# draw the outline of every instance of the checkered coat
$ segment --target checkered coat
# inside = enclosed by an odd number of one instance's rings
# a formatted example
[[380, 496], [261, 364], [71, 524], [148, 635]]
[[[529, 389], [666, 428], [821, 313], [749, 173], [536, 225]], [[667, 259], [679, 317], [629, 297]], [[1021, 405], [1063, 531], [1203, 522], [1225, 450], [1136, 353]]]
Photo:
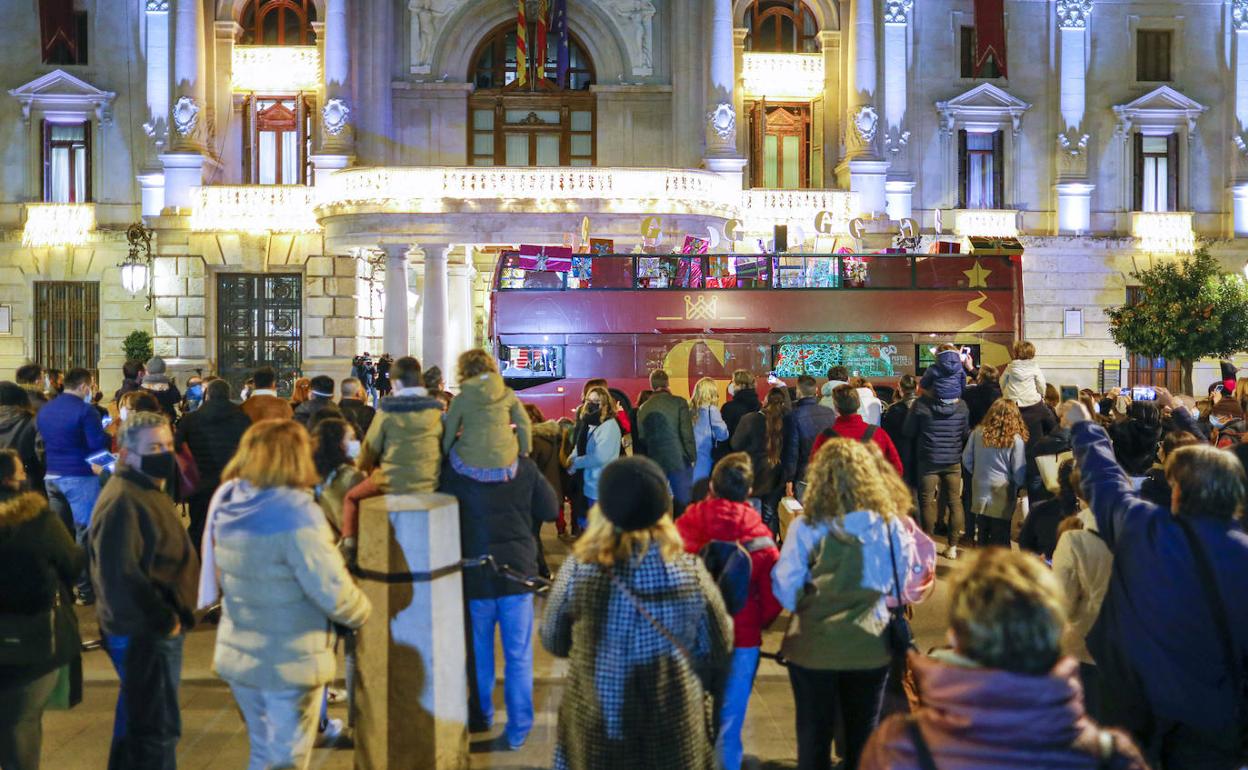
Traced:
[[685, 553], [666, 563], [655, 545], [641, 556], [614, 567], [615, 573], [657, 621], [682, 643], [697, 663], [693, 664], [616, 588], [603, 567], [569, 558], [561, 568], [547, 603], [541, 630], [542, 643], [553, 655], [571, 658], [566, 688], [559, 711], [554, 768], [561, 770], [664, 770], [711, 770], [714, 766], [714, 718], [710, 696], [722, 683], [733, 648], [732, 622], [725, 610], [720, 594], [698, 557]]

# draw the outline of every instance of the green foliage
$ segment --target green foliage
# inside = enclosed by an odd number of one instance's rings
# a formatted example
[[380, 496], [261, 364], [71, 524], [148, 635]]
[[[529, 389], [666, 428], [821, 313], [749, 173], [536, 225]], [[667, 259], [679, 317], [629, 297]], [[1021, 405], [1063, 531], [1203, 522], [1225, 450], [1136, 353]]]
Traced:
[[1242, 277], [1223, 273], [1217, 261], [1203, 249], [1183, 261], [1168, 260], [1131, 276], [1141, 285], [1142, 297], [1138, 303], [1107, 309], [1111, 335], [1115, 342], [1134, 354], [1165, 358], [1182, 363], [1185, 380], [1189, 378], [1192, 362], [1207, 357], [1227, 358], [1248, 348], [1248, 283]]
[[149, 332], [139, 330], [134, 330], [121, 343], [127, 360], [137, 360], [145, 363], [154, 356], [152, 336]]

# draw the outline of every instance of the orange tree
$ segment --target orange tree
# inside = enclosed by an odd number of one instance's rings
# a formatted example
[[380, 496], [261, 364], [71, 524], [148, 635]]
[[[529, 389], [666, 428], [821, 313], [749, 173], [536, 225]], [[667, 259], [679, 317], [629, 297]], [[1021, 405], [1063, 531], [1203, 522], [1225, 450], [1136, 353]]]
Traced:
[[1107, 309], [1112, 339], [1132, 354], [1166, 358], [1180, 363], [1184, 392], [1193, 393], [1192, 368], [1195, 361], [1207, 357], [1227, 358], [1248, 348], [1248, 283], [1241, 276], [1224, 273], [1215, 259], [1203, 248], [1187, 259], [1165, 261], [1131, 275], [1141, 286], [1141, 299], [1135, 303]]

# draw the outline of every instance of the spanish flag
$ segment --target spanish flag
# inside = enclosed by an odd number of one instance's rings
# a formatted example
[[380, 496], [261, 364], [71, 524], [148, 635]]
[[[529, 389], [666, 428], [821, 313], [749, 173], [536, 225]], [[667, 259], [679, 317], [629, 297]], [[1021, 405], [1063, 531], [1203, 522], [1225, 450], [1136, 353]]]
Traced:
[[540, 83], [546, 76], [547, 42], [548, 20], [548, 5], [547, 0], [539, 0], [539, 15], [536, 30], [536, 78]]
[[517, 69], [516, 85], [523, 86], [528, 85], [527, 25], [525, 0], [517, 0], [518, 5], [516, 63]]

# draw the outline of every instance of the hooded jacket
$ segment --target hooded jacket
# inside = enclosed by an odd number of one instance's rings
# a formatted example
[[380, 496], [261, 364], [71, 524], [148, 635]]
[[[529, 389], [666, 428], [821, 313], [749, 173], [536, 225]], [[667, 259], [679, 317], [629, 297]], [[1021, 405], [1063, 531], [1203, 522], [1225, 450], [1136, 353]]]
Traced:
[[436, 491], [442, 456], [441, 445], [443, 433], [441, 402], [426, 395], [424, 388], [413, 388], [414, 395], [397, 395], [384, 398], [379, 402], [379, 410], [362, 444], [357, 466], [363, 469], [373, 469], [371, 479], [383, 492], [401, 494]]
[[969, 436], [969, 412], [963, 400], [947, 404], [924, 396], [914, 402], [907, 417], [904, 434], [916, 440], [916, 466], [919, 473], [961, 464], [963, 449]]
[[501, 376], [494, 372], [487, 372], [461, 383], [461, 392], [452, 402], [446, 416], [444, 433], [442, 437], [442, 452], [447, 455], [453, 450], [463, 463], [474, 468], [506, 468], [513, 464], [519, 455], [530, 455], [532, 448], [530, 419], [513, 390], [506, 386]]
[[33, 488], [40, 488], [44, 474], [44, 463], [42, 455], [42, 445], [40, 441], [33, 412], [18, 406], [0, 406], [0, 447], [15, 450], [19, 455]]
[[641, 445], [640, 453], [652, 459], [662, 467], [665, 473], [672, 474], [692, 466], [697, 456], [690, 407], [686, 400], [664, 389], [656, 392], [637, 410], [637, 423], [634, 427], [636, 436]]
[[308, 491], [286, 487], [257, 488], [244, 480], [232, 480], [223, 485], [213, 499], [205, 532], [213, 540], [212, 551], [221, 592], [222, 612], [214, 648], [213, 671], [227, 681], [267, 690], [317, 687], [333, 681], [336, 665], [331, 621], [354, 629], [362, 625], [370, 613], [371, 604], [355, 584], [333, 544], [330, 529], [321, 510]]
[[928, 367], [921, 379], [920, 386], [925, 394], [932, 395], [939, 400], [949, 400], [961, 398], [966, 387], [967, 374], [959, 351], [946, 350], [938, 353], [934, 364]]
[[[1076, 660], [1063, 658], [1048, 675], [1035, 676], [979, 667], [951, 653], [941, 655], [952, 663], [911, 652], [908, 661], [917, 679], [923, 703], [914, 716], [937, 767], [961, 770], [1003, 770], [1007, 768], [1062, 768], [1068, 770], [1096, 770], [1111, 767], [1121, 770], [1148, 770], [1126, 735], [1113, 731], [1116, 760], [1103, 763], [1099, 751], [1100, 728], [1085, 714]], [[897, 714], [883, 721], [868, 740], [859, 763], [859, 770], [919, 770], [921, 766], [907, 728], [907, 715]]]
[[734, 392], [731, 400], [724, 404], [720, 411], [727, 428], [730, 437], [735, 435], [740, 419], [746, 415], [761, 410], [761, 403], [758, 394], [754, 387], [748, 387]]
[[141, 385], [141, 389], [148, 391], [156, 398], [166, 416], [173, 422], [177, 420], [177, 406], [182, 400], [182, 395], [176, 386], [162, 370], [161, 374], [150, 372], [144, 376]]
[[1039, 365], [1035, 359], [1022, 360], [1016, 358], [1007, 365], [1000, 378], [1000, 383], [1003, 397], [1015, 401], [1020, 409], [1041, 402], [1046, 388], [1046, 381]]
[[[7, 491], [0, 492], [0, 614], [45, 612], [53, 606], [54, 598], [59, 591], [63, 604], [71, 601], [66, 587], [79, 576], [85, 564], [85, 552], [75, 544], [68, 531], [50, 509], [46, 499], [35, 493], [18, 493]], [[56, 654], [43, 663], [31, 665], [0, 666], [0, 690], [33, 681], [77, 656], [80, 642], [76, 622], [57, 625]], [[74, 618], [71, 606], [65, 618]]]
[[[759, 514], [750, 504], [717, 498], [710, 498], [690, 505], [676, 521], [676, 526], [683, 540], [688, 553], [696, 554], [711, 540], [744, 542], [759, 538], [772, 538], [773, 534], [763, 522]], [[748, 597], [742, 609], [733, 616], [734, 646], [740, 648], [760, 648], [762, 631], [778, 617], [782, 608], [772, 592], [771, 571], [779, 557], [779, 550], [773, 543], [771, 547], [758, 549], [750, 553], [752, 567]]]

